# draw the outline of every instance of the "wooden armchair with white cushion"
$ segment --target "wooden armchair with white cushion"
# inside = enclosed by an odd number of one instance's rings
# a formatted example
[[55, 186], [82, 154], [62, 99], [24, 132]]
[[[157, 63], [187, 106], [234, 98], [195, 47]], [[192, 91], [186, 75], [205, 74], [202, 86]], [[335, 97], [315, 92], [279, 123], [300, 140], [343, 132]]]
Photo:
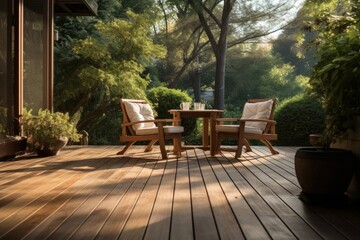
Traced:
[[[217, 119], [216, 130], [216, 147], [215, 154], [225, 150], [233, 151], [233, 149], [229, 149], [221, 148], [221, 140], [225, 138], [237, 138], [237, 145], [235, 157], [237, 158], [241, 157], [243, 147], [245, 144], [247, 152], [251, 150], [248, 140], [259, 140], [267, 146], [272, 154], [279, 154], [271, 145], [270, 140], [277, 140], [277, 135], [275, 131], [274, 110], [276, 102], [276, 99], [249, 99], [245, 105], [243, 110], [243, 114], [241, 118], [221, 118]], [[238, 123], [236, 124], [223, 124], [227, 122]]]
[[121, 99], [120, 104], [122, 110], [123, 116], [122, 133], [120, 137], [120, 142], [126, 142], [126, 146], [117, 154], [120, 155], [124, 154], [136, 141], [150, 141], [145, 150], [145, 152], [152, 150], [152, 147], [158, 140], [163, 160], [168, 158], [165, 146], [165, 139], [173, 139], [174, 150], [174, 154], [181, 157], [181, 135], [185, 129], [181, 126], [172, 126], [174, 125], [167, 126], [164, 124], [170, 124], [175, 122], [177, 120], [171, 119], [154, 119], [153, 111], [148, 103], [143, 100]]

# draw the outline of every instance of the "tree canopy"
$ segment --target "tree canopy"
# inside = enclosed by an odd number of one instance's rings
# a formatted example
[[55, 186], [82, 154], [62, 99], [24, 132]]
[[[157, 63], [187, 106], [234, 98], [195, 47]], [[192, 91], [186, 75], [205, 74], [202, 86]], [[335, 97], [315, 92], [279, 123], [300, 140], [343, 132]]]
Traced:
[[247, 98], [266, 97], [277, 97], [280, 101], [302, 90], [301, 85], [306, 79], [301, 63], [297, 62], [295, 51], [292, 56], [287, 49], [293, 49], [297, 39], [285, 39], [287, 46], [275, 40], [274, 49], [270, 37], [264, 37], [288, 25], [290, 19], [287, 14], [292, 11], [293, 16], [303, 1], [254, 1], [216, 0], [207, 1], [193, 0], [186, 1], [172, 0], [143, 0], [139, 1], [123, 0], [98, 0], [99, 10], [97, 17], [56, 17], [56, 27], [60, 34], [60, 40], [55, 43], [55, 109], [59, 111], [68, 112], [77, 123], [79, 130], [83, 129], [100, 132], [113, 136], [109, 129], [119, 128], [119, 118], [118, 102], [121, 97], [145, 99], [150, 89], [157, 86], [176, 87], [188, 91], [196, 101], [202, 100], [200, 95], [203, 87], [215, 89], [215, 109], [242, 105]]
[[[131, 12], [127, 12], [128, 19], [115, 19], [107, 23], [100, 21], [95, 24], [96, 33], [76, 42], [72, 49], [72, 55], [67, 58], [64, 57], [59, 63], [62, 67], [62, 74], [58, 76], [55, 88], [55, 98], [57, 109], [68, 111], [73, 115], [81, 115], [78, 124], [78, 128], [83, 129], [95, 119], [117, 105], [119, 98], [146, 98], [145, 90], [149, 82], [149, 76], [144, 75], [145, 67], [153, 62], [155, 59], [164, 57], [166, 52], [163, 47], [154, 43], [151, 37], [150, 29], [152, 22], [149, 16], [145, 14], [138, 14]], [[75, 106], [68, 102], [77, 102]]]

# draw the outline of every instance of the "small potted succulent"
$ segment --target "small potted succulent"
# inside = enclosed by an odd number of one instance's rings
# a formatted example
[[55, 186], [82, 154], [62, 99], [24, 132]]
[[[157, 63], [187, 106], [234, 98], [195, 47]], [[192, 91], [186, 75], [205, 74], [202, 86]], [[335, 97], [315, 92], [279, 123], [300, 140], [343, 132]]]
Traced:
[[70, 139], [75, 142], [79, 141], [80, 137], [75, 126], [75, 124], [70, 121], [70, 118], [68, 113], [55, 112], [53, 113], [48, 110], [40, 109], [37, 115], [33, 115], [31, 110], [27, 111], [25, 108], [21, 122], [23, 132], [28, 138], [27, 144], [28, 150], [36, 152], [39, 156], [48, 156], [57, 155], [60, 150], [65, 146]]

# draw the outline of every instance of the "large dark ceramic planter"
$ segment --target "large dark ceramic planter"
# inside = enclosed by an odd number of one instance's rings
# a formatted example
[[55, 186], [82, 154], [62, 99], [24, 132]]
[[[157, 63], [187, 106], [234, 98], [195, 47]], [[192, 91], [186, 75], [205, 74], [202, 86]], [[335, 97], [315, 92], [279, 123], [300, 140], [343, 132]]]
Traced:
[[64, 140], [59, 140], [55, 143], [51, 144], [51, 148], [47, 143], [43, 148], [39, 149], [35, 149], [35, 153], [36, 152], [38, 156], [43, 157], [54, 156], [58, 154], [63, 147], [65, 147], [68, 141], [68, 139]]
[[349, 185], [353, 174], [354, 162], [353, 154], [349, 151], [341, 149], [330, 149], [326, 151], [322, 148], [301, 148], [297, 150], [295, 157], [295, 169], [297, 178], [302, 189], [302, 193], [309, 197], [330, 198], [343, 196]]
[[25, 152], [26, 148], [26, 144], [27, 138], [24, 137], [11, 139], [7, 139], [3, 142], [0, 143], [0, 159], [3, 160], [10, 160], [16, 157], [17, 154]]

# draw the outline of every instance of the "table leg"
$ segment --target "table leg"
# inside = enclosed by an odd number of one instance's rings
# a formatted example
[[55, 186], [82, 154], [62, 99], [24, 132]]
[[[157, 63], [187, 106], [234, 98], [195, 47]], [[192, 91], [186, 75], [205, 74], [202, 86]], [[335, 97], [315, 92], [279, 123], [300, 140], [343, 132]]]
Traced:
[[202, 139], [203, 147], [209, 147], [209, 131], [208, 133], [209, 127], [209, 118], [205, 117], [203, 119], [203, 130]]
[[215, 155], [216, 145], [216, 132], [215, 128], [216, 124], [216, 119], [219, 118], [220, 115], [217, 113], [211, 113], [210, 122], [210, 152], [211, 156], [213, 156]]
[[[174, 138], [173, 141], [173, 146], [175, 154], [179, 155], [180, 154], [176, 152], [181, 152], [182, 148], [181, 143], [181, 137], [177, 137], [179, 138]], [[174, 112], [173, 115], [173, 119], [177, 120], [181, 120], [180, 113], [176, 112]], [[181, 124], [181, 122], [179, 121], [175, 121], [177, 122], [173, 122], [173, 126], [180, 126]]]

